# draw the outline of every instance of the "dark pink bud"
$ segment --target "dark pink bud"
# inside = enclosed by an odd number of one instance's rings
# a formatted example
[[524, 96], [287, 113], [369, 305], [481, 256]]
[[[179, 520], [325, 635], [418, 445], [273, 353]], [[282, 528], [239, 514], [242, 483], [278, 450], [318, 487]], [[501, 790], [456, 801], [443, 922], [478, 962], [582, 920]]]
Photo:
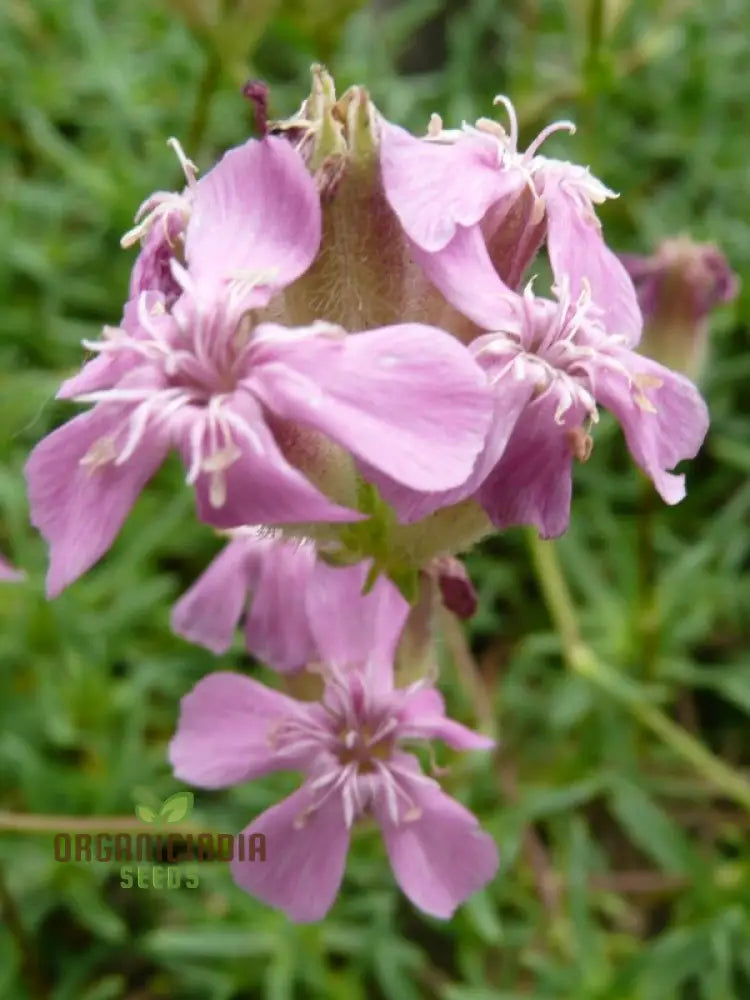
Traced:
[[696, 379], [704, 366], [708, 336], [707, 320], [710, 314], [716, 307], [737, 297], [739, 283], [723, 253], [716, 245], [695, 243], [686, 236], [663, 240], [652, 256], [622, 255], [621, 259], [634, 282], [645, 322], [644, 336], [640, 348], [641, 352]]
[[431, 566], [431, 572], [436, 575], [444, 606], [462, 619], [468, 619], [474, 615], [477, 608], [477, 597], [476, 592], [465, 568], [459, 560], [451, 556], [442, 556], [435, 559]]
[[254, 108], [256, 125], [257, 130], [261, 138], [265, 137], [268, 132], [268, 108], [269, 88], [263, 81], [255, 80], [250, 80], [244, 86], [242, 91], [243, 95], [251, 102]]

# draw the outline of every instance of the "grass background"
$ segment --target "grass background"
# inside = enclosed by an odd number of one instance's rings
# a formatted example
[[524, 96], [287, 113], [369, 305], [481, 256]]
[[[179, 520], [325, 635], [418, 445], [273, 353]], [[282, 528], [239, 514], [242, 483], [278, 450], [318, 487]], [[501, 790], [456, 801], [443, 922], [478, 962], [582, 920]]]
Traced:
[[[368, 835], [354, 845], [340, 901], [321, 925], [298, 928], [235, 889], [223, 867], [206, 866], [199, 889], [165, 892], [120, 888], [116, 865], [54, 863], [50, 835], [0, 829], [0, 997], [39, 1000], [292, 1000], [418, 1000], [745, 1000], [750, 994], [750, 735], [749, 577], [750, 419], [748, 412], [750, 281], [713, 323], [713, 356], [703, 383], [714, 421], [705, 449], [688, 470], [689, 499], [673, 510], [651, 502], [611, 422], [603, 421], [591, 462], [577, 470], [573, 525], [558, 547], [583, 638], [597, 659], [576, 658], [569, 634], [553, 625], [521, 531], [492, 539], [469, 557], [482, 604], [466, 635], [450, 629], [443, 646], [445, 686], [453, 713], [470, 724], [496, 725], [502, 748], [496, 757], [452, 758], [448, 787], [477, 812], [502, 848], [502, 873], [448, 924], [421, 917], [395, 889], [379, 839]], [[0, 188], [4, 208], [0, 216], [0, 549], [28, 571], [27, 584], [0, 588], [0, 807], [7, 813], [132, 815], [134, 794], [145, 787], [161, 798], [177, 790], [164, 759], [180, 696], [216, 662], [168, 632], [169, 604], [207, 564], [218, 542], [196, 522], [176, 465], [165, 469], [140, 501], [108, 558], [52, 604], [43, 599], [44, 546], [29, 527], [21, 469], [32, 444], [73, 411], [52, 399], [60, 380], [81, 362], [80, 341], [119, 317], [132, 258], [117, 246], [143, 196], [180, 179], [165, 137], [177, 135], [201, 167], [247, 135], [251, 116], [238, 90], [249, 75], [270, 81], [275, 115], [294, 112], [306, 92], [310, 61], [325, 60], [341, 85], [365, 83], [386, 115], [420, 130], [434, 109], [450, 124], [491, 112], [491, 96], [505, 91], [517, 102], [525, 141], [550, 119], [571, 116], [580, 126], [575, 139], [556, 138], [549, 151], [585, 162], [622, 196], [601, 210], [609, 242], [620, 250], [645, 251], [659, 238], [681, 232], [720, 243], [741, 278], [750, 272], [748, 49], [750, 10], [744, 0], [687, 3], [646, 0], [530, 0], [353, 4], [307, 0], [6, 0], [0, 11]], [[196, 795], [195, 821], [205, 829], [238, 830], [292, 783], [274, 778], [231, 791]], [[250, 664], [239, 646], [221, 664], [246, 669]]]

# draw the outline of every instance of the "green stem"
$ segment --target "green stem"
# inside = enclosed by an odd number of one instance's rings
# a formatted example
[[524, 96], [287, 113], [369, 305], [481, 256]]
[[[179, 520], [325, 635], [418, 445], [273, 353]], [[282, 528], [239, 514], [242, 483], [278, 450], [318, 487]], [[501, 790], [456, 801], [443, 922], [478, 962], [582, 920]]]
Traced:
[[533, 529], [527, 529], [527, 541], [538, 583], [554, 624], [560, 636], [566, 657], [571, 651], [582, 643], [576, 610], [561, 569], [554, 543], [543, 541]]
[[[93, 833], [113, 831], [119, 833], [144, 833], [167, 829], [166, 827], [149, 826], [135, 816], [77, 816], [26, 814], [0, 810], [0, 832], [47, 833]], [[192, 823], [169, 825], [168, 831], [176, 835], [199, 832], [208, 832]]]
[[654, 680], [659, 648], [659, 616], [655, 582], [657, 574], [654, 534], [655, 504], [656, 493], [650, 481], [644, 475], [639, 483], [640, 489], [637, 530], [638, 562], [638, 596], [636, 604], [636, 617], [635, 627], [640, 639], [640, 652], [644, 678]]
[[533, 529], [528, 529], [527, 540], [537, 579], [555, 627], [559, 634], [568, 667], [591, 682], [629, 711], [638, 722], [653, 733], [676, 754], [689, 763], [701, 776], [726, 797], [733, 800], [750, 812], [750, 784], [726, 764], [704, 747], [702, 743], [646, 699], [643, 689], [612, 667], [600, 660], [589, 646], [583, 642], [576, 610], [561, 568], [554, 542], [541, 540]]

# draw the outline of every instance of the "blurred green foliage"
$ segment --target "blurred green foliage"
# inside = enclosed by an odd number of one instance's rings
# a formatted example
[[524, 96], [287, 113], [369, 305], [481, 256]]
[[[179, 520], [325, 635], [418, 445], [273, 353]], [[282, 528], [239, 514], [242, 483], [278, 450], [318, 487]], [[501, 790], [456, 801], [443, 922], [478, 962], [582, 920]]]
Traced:
[[[164, 139], [175, 134], [202, 167], [249, 132], [251, 116], [238, 91], [246, 75], [271, 82], [273, 114], [294, 112], [306, 92], [309, 62], [325, 59], [341, 85], [365, 83], [386, 115], [419, 130], [436, 109], [449, 125], [490, 113], [494, 93], [509, 93], [518, 106], [524, 139], [554, 117], [573, 117], [580, 133], [550, 142], [550, 152], [586, 163], [622, 196], [601, 210], [610, 244], [635, 252], [679, 231], [720, 243], [740, 276], [750, 273], [747, 68], [750, 9], [744, 1], [561, 0], [353, 2], [202, 0], [6, 0], [0, 11], [1, 143], [0, 286], [3, 304], [0, 369], [0, 549], [28, 571], [28, 583], [0, 589], [0, 805], [10, 813], [129, 815], [144, 787], [161, 800], [177, 790], [164, 759], [180, 698], [215, 662], [168, 632], [169, 604], [206, 565], [219, 542], [195, 521], [176, 465], [165, 469], [142, 499], [107, 559], [51, 605], [43, 599], [44, 547], [28, 525], [21, 466], [34, 443], [72, 410], [52, 399], [60, 380], [81, 362], [80, 341], [119, 317], [132, 257], [117, 246], [139, 202], [151, 191], [178, 183], [178, 170]], [[440, 758], [452, 765], [447, 787], [475, 809], [500, 844], [504, 865], [495, 883], [446, 924], [420, 917], [396, 890], [377, 836], [356, 842], [341, 897], [326, 922], [298, 928], [235, 889], [224, 866], [204, 865], [198, 890], [120, 889], [117, 865], [55, 863], [50, 834], [0, 832], [0, 997], [55, 1000], [293, 1000], [418, 1000], [745, 1000], [750, 993], [750, 816], [643, 720], [658, 708], [742, 779], [750, 767], [749, 550], [750, 543], [749, 282], [742, 294], [714, 323], [714, 355], [704, 383], [714, 423], [702, 455], [688, 468], [689, 498], [677, 509], [661, 509], [631, 466], [613, 423], [602, 421], [591, 462], [577, 470], [573, 525], [558, 547], [587, 642], [620, 680], [608, 689], [563, 666], [561, 639], [551, 625], [520, 531], [492, 539], [468, 558], [482, 601], [470, 631], [473, 661], [453, 629], [444, 646], [444, 685], [456, 716], [497, 730], [502, 744], [497, 757]], [[198, 794], [192, 819], [205, 829], [236, 831], [292, 785], [284, 776], [226, 792]], [[249, 667], [239, 643], [222, 666]]]

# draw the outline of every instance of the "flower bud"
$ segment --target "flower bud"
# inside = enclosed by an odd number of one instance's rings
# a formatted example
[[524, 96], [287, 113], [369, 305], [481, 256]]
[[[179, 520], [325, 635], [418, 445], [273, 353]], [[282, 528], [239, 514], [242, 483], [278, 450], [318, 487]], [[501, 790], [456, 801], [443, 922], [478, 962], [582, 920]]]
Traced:
[[417, 598], [410, 611], [396, 650], [395, 665], [399, 686], [405, 687], [414, 682], [428, 676], [436, 670], [438, 661], [437, 650], [437, 613], [440, 601], [438, 587], [434, 577], [429, 571], [419, 574], [419, 586]]
[[739, 284], [725, 256], [715, 245], [695, 243], [686, 236], [664, 240], [651, 257], [625, 255], [621, 258], [635, 285], [645, 322], [644, 333], [639, 350], [644, 354], [695, 379], [699, 378], [705, 366], [708, 343], [708, 317], [715, 307], [736, 298]]
[[475, 614], [477, 607], [477, 595], [473, 585], [464, 565], [455, 557], [446, 555], [435, 558], [427, 569], [437, 580], [444, 606], [462, 620], [470, 618]]
[[323, 66], [312, 67], [313, 90], [296, 115], [270, 124], [270, 133], [286, 137], [303, 157], [320, 190], [323, 218], [321, 250], [310, 269], [284, 292], [282, 312], [273, 317], [291, 325], [305, 325], [321, 319], [340, 325], [351, 332], [412, 321], [435, 325], [466, 341], [476, 334], [476, 328], [447, 303], [414, 262], [405, 234], [383, 191], [379, 154], [381, 117], [364, 86], [352, 86], [339, 98], [332, 78]]
[[418, 576], [418, 596], [411, 609], [398, 645], [396, 655], [396, 665], [399, 683], [403, 686], [428, 676], [437, 669], [438, 662], [438, 614], [441, 604], [460, 618], [467, 619], [475, 613], [477, 605], [477, 595], [463, 564], [453, 556], [441, 555], [428, 562]]

